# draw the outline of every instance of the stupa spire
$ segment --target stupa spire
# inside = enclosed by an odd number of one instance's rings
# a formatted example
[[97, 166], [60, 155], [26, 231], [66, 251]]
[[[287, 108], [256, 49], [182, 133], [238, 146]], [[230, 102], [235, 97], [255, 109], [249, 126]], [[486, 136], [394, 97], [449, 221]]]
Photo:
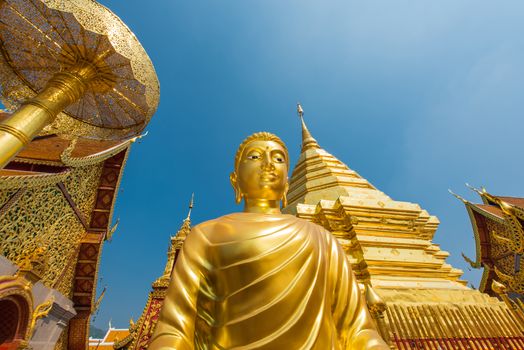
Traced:
[[153, 287], [158, 286], [163, 286], [168, 282], [176, 259], [177, 251], [181, 249], [184, 242], [191, 229], [191, 221], [190, 217], [194, 203], [194, 194], [193, 192], [189, 205], [189, 209], [188, 213], [176, 235], [170, 237], [170, 242], [168, 252], [168, 258], [162, 276], [153, 283]]
[[190, 216], [192, 211], [192, 209], [194, 205], [194, 193], [193, 191], [189, 205], [189, 210], [187, 216], [185, 220], [190, 220]]
[[364, 178], [350, 168], [345, 164], [319, 146], [318, 142], [313, 138], [306, 125], [303, 118], [304, 112], [300, 102], [297, 105], [297, 114], [301, 120], [302, 128], [302, 148], [300, 156], [296, 164], [289, 182], [289, 189], [287, 194], [288, 204], [284, 211], [287, 213], [295, 213], [297, 204], [311, 204], [316, 205], [321, 199], [328, 200], [336, 200], [341, 196], [379, 201], [384, 202], [391, 200], [388, 196], [378, 190]]
[[304, 113], [303, 109], [300, 103], [297, 103], [297, 113], [301, 121], [302, 127], [302, 152], [303, 152], [308, 149], [320, 149], [320, 147], [317, 141], [316, 140], [311, 134], [306, 125], [303, 117]]
[[192, 193], [191, 199], [189, 204], [189, 208], [187, 216], [184, 220], [182, 225], [177, 234], [176, 237], [180, 239], [185, 239], [189, 233], [190, 232], [191, 220], [190, 218], [193, 206], [194, 206], [194, 193]]

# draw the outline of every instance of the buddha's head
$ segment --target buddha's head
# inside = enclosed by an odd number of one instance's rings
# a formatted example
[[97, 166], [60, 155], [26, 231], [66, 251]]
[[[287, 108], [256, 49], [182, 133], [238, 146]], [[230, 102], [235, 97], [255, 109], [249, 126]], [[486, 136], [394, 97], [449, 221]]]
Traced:
[[289, 160], [287, 148], [281, 139], [275, 135], [267, 132], [260, 132], [251, 135], [242, 142], [237, 151], [235, 159], [235, 167], [230, 176], [231, 183], [235, 191], [236, 202], [240, 203], [243, 197], [245, 201], [245, 211], [256, 212], [280, 212], [280, 201], [283, 200], [283, 206], [286, 205], [286, 194], [288, 187], [288, 178]]

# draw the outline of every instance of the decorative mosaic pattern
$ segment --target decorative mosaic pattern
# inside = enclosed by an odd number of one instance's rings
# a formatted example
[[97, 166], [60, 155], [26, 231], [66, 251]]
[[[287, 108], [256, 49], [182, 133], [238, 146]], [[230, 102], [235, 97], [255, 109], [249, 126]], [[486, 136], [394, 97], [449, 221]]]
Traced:
[[[49, 287], [55, 288], [65, 295], [70, 297], [72, 280], [75, 272], [74, 268], [80, 240], [86, 231], [57, 185], [52, 185], [28, 188], [15, 205], [5, 212], [4, 216], [0, 218], [0, 252], [15, 264], [19, 264], [24, 257], [32, 252], [38, 247], [45, 247], [46, 264], [42, 282]], [[73, 170], [64, 182], [71, 196], [82, 213], [88, 219], [96, 198], [96, 190], [101, 170], [103, 165], [95, 165]], [[0, 191], [0, 198], [5, 198], [10, 191]]]
[[16, 191], [17, 190], [3, 190], [5, 191], [0, 191], [0, 208], [7, 202]]
[[63, 183], [69, 192], [73, 200], [84, 216], [87, 222], [90, 222], [92, 209], [97, 195], [96, 189], [102, 170], [102, 164], [95, 164], [97, 165], [88, 166], [80, 168], [76, 168], [72, 175]]

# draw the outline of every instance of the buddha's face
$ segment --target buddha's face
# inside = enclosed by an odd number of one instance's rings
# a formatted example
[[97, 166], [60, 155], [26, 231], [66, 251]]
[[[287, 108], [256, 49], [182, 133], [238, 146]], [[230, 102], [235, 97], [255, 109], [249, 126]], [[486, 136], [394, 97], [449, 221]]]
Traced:
[[248, 200], [252, 199], [259, 200], [281, 200], [288, 187], [288, 181], [287, 177], [288, 169], [288, 159], [286, 159], [286, 152], [280, 144], [274, 141], [253, 140], [246, 145], [239, 160], [237, 168], [235, 172], [231, 174], [231, 182], [236, 191], [240, 191], [241, 195]]

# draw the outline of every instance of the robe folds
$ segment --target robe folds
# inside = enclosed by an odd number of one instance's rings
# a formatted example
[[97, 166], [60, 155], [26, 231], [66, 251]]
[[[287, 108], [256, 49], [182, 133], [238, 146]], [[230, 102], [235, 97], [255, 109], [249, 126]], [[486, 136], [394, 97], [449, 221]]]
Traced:
[[250, 213], [234, 213], [196, 225], [186, 239], [175, 265], [164, 303], [149, 349], [153, 350], [220, 349], [311, 349], [328, 350], [351, 349], [389, 349], [379, 336], [364, 302], [344, 251], [330, 232], [317, 225], [291, 215]]

